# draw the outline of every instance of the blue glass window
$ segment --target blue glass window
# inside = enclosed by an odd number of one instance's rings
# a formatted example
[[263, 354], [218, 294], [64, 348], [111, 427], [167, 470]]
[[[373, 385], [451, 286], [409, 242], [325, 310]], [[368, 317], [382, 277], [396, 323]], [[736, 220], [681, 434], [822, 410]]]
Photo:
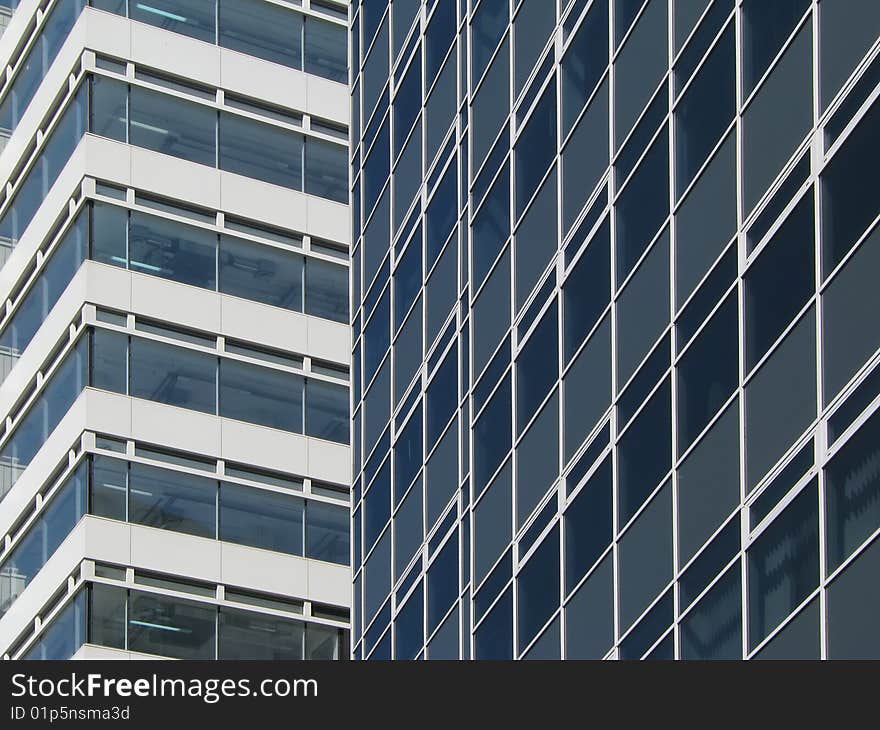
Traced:
[[140, 464], [131, 464], [129, 476], [129, 520], [134, 523], [209, 538], [216, 538], [216, 513], [217, 483], [212, 480]]
[[220, 486], [219, 503], [219, 540], [295, 555], [303, 555], [303, 499], [289, 495], [225, 483]]
[[131, 396], [212, 414], [216, 413], [216, 383], [217, 357], [140, 338], [131, 338], [130, 392]]
[[226, 359], [220, 361], [220, 416], [227, 417], [296, 433], [303, 433], [303, 379], [299, 376], [280, 371]]

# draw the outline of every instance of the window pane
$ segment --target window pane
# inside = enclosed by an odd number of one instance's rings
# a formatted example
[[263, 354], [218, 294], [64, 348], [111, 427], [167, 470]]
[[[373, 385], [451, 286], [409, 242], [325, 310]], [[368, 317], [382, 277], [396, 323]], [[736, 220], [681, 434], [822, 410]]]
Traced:
[[566, 659], [602, 659], [614, 643], [614, 604], [613, 581], [613, 560], [611, 556], [607, 556], [572, 598], [566, 608]]
[[219, 0], [219, 42], [221, 46], [293, 68], [301, 68], [302, 60], [301, 38], [303, 21], [300, 13], [260, 0]]
[[874, 414], [834, 457], [826, 468], [828, 572], [832, 572], [845, 560], [880, 526], [880, 471], [875, 467], [880, 461], [880, 414]]
[[875, 313], [880, 310], [880, 289], [876, 286], [873, 272], [880, 270], [880, 226], [878, 226], [863, 243], [859, 249], [838, 274], [823, 295], [824, 398], [826, 403], [830, 402], [855, 373], [872, 355], [880, 342], [880, 327]]
[[734, 401], [708, 432], [679, 468], [678, 494], [679, 512], [679, 565], [687, 563], [737, 505], [740, 497], [739, 474], [739, 421], [738, 402]]
[[818, 507], [817, 491], [815, 485], [804, 490], [776, 519], [768, 529], [760, 535], [748, 552], [750, 647], [754, 647], [804, 600], [819, 582]]
[[349, 659], [348, 653], [347, 642], [343, 631], [339, 629], [308, 622], [306, 626], [306, 660], [330, 660]]
[[765, 646], [754, 658], [760, 660], [820, 660], [820, 630], [819, 603], [818, 599], [814, 599]]
[[570, 592], [592, 566], [611, 541], [613, 528], [612, 473], [612, 463], [610, 458], [606, 458], [572, 502], [564, 514], [565, 524], [565, 536], [566, 593]]
[[662, 234], [629, 282], [617, 301], [617, 315], [618, 337], [617, 351], [618, 388], [626, 383], [635, 371], [637, 367], [669, 324], [670, 274], [669, 229]]
[[680, 50], [685, 41], [693, 30], [704, 11], [711, 0], [674, 0], [675, 52]]
[[425, 36], [425, 67], [426, 85], [430, 87], [446, 57], [449, 48], [454, 38], [456, 26], [456, 6], [452, 3], [437, 3], [428, 23]]
[[518, 96], [536, 62], [541, 51], [547, 43], [552, 32], [555, 19], [553, 11], [549, 13], [544, 0], [525, 0], [519, 4], [514, 21], [514, 97]]
[[539, 406], [558, 378], [558, 319], [557, 308], [554, 303], [534, 330], [516, 360], [517, 380], [517, 432], [521, 433], [526, 424], [530, 421]]
[[80, 591], [76, 597], [68, 604], [52, 622], [39, 641], [22, 657], [26, 660], [69, 660], [87, 639], [87, 618], [86, 591]]
[[787, 336], [746, 387], [746, 416], [747, 490], [751, 490], [812, 421], [816, 415], [816, 372], [815, 313], [811, 309]]
[[394, 491], [396, 500], [403, 496], [422, 464], [423, 459], [421, 407], [419, 407], [404, 428], [398, 431], [399, 435], [394, 449], [395, 467], [395, 478]]
[[875, 540], [830, 586], [827, 592], [828, 610], [828, 659], [875, 659], [880, 653], [880, 638], [876, 629], [876, 620], [880, 607], [880, 585], [876, 579], [880, 569], [880, 541]]
[[515, 300], [516, 312], [520, 311], [557, 249], [558, 232], [557, 221], [557, 170], [554, 166], [521, 220], [514, 239], [515, 249]]
[[480, 491], [501, 463], [511, 447], [511, 394], [510, 375], [507, 375], [474, 426], [473, 431], [474, 486], [476, 492]]
[[350, 526], [349, 509], [315, 501], [309, 501], [307, 506], [306, 521], [306, 557], [322, 560], [348, 566], [350, 559], [349, 536]]
[[426, 392], [426, 436], [427, 450], [430, 451], [437, 442], [454, 412], [458, 401], [458, 360], [455, 348], [453, 348], [438, 369]]
[[473, 168], [478, 169], [490, 150], [500, 128], [510, 112], [510, 99], [509, 74], [510, 70], [509, 51], [509, 41], [506, 37], [501, 49], [496, 55], [482, 83], [473, 98], [470, 112], [471, 122], [471, 151]]
[[735, 38], [732, 22], [705, 62], [682, 98], [675, 112], [676, 134], [676, 198], [680, 196], [691, 182], [734, 117], [736, 105]]
[[734, 292], [707, 324], [678, 363], [678, 450], [680, 455], [687, 449], [737, 387], [739, 373], [737, 300]]
[[629, 274], [667, 217], [669, 208], [668, 135], [661, 132], [630, 179], [617, 201], [616, 213], [617, 231], [617, 282], [619, 286]]
[[130, 3], [130, 18], [210, 43], [215, 43], [215, 8], [213, 2], [207, 3], [202, 0], [149, 0], [149, 3]]
[[512, 469], [509, 461], [485, 492], [474, 510], [474, 569], [473, 576], [475, 585], [481, 583], [502, 552], [509, 545], [512, 535]]
[[308, 15], [305, 22], [305, 72], [326, 78], [341, 83], [347, 83], [348, 79], [347, 60], [347, 34], [345, 25], [332, 24]]
[[393, 280], [394, 294], [394, 328], [396, 332], [411, 308], [420, 290], [422, 283], [422, 254], [421, 241], [420, 237], [411, 242], [402, 256], [398, 256], [398, 265], [395, 271]]
[[747, 97], [768, 68], [771, 62], [806, 11], [810, 4], [809, 0], [776, 0], [770, 3], [763, 0], [746, 0], [743, 4], [743, 59], [744, 97]]
[[671, 465], [671, 395], [668, 377], [663, 385], [658, 389], [624, 434], [618, 445], [618, 475], [620, 494], [619, 515], [620, 525], [625, 524], [638, 509], [668, 471]]
[[[740, 521], [738, 517], [730, 520], [724, 528], [711, 540], [700, 554], [687, 568], [679, 579], [680, 599], [680, 605], [683, 610], [690, 606], [715, 578], [724, 567], [730, 563], [741, 547], [741, 526]], [[688, 556], [681, 556], [678, 563], [682, 564]]]
[[306, 435], [345, 444], [349, 444], [349, 387], [337, 385], [317, 380], [309, 379], [306, 386]]
[[[632, 31], [615, 62], [615, 147], [619, 147], [659, 84], [667, 66], [667, 0], [651, 0]], [[619, 42], [625, 27], [618, 22], [616, 34]], [[627, 0], [635, 11], [641, 3], [637, 3]]]
[[103, 329], [97, 328], [91, 332], [91, 363], [90, 386], [122, 394], [127, 394], [128, 372], [128, 337], [123, 334]]
[[215, 156], [215, 139], [216, 111], [209, 107], [185, 101], [169, 95], [148, 90], [138, 86], [132, 86], [130, 92], [130, 144], [213, 167], [216, 163]]
[[209, 538], [216, 538], [216, 499], [217, 483], [212, 480], [139, 464], [132, 464], [130, 468], [129, 509], [129, 520], [134, 523]]
[[[608, 0], [600, 0], [592, 5], [570, 44], [562, 61], [561, 70], [561, 79], [563, 114], [563, 135], [568, 133], [608, 65]], [[607, 120], [607, 100], [604, 114]]]
[[220, 488], [219, 525], [219, 539], [243, 545], [295, 555], [303, 555], [303, 500], [289, 495], [229, 484], [222, 484]]
[[623, 632], [667, 584], [672, 576], [673, 565], [672, 506], [672, 487], [667, 483], [647, 508], [620, 540], [619, 551], [620, 591], [620, 627]]
[[[427, 658], [434, 660], [452, 660], [459, 659], [459, 644], [461, 636], [459, 628], [459, 610], [456, 606], [432, 637], [428, 645]], [[465, 649], [465, 653], [469, 653], [469, 649]]]
[[366, 385], [371, 381], [389, 348], [391, 339], [390, 326], [390, 286], [382, 295], [371, 318], [364, 328], [364, 381]]
[[399, 579], [402, 575], [417, 547], [422, 543], [423, 533], [423, 491], [420, 477], [406, 496], [399, 508], [394, 519], [394, 527], [395, 579]]
[[2, 569], [4, 576], [9, 576], [9, 580], [4, 580], [0, 586], [0, 614], [4, 614], [23, 591], [32, 581], [43, 566], [45, 559], [43, 543], [45, 538], [45, 526], [38, 520], [35, 524], [2, 563]]
[[812, 25], [806, 23], [745, 111], [743, 117], [743, 160], [744, 176], [743, 193], [744, 211], [751, 211], [806, 133], [812, 126]]
[[453, 52], [448, 59], [440, 75], [425, 104], [425, 145], [426, 163], [432, 160], [437, 155], [440, 146], [455, 116], [457, 70], [456, 57]]
[[303, 380], [300, 376], [244, 363], [223, 359], [220, 365], [220, 416], [227, 417], [296, 433], [303, 433]]
[[519, 574], [517, 598], [518, 602], [518, 652], [522, 651], [525, 647], [545, 624], [559, 605], [560, 579], [560, 540], [558, 524], [544, 540]]
[[427, 597], [427, 629], [429, 633], [435, 629], [451, 607], [459, 592], [459, 556], [457, 535], [446, 542], [436, 559], [429, 567], [426, 573]]
[[128, 264], [127, 240], [128, 212], [125, 208], [94, 202], [92, 206], [91, 235], [91, 249], [90, 258], [100, 262], [125, 268]]
[[517, 528], [522, 526], [535, 507], [559, 474], [559, 402], [558, 393], [554, 392], [521, 440], [517, 448]]
[[736, 232], [737, 224], [736, 137], [734, 133], [730, 133], [687, 196], [676, 213], [676, 309], [684, 302]]
[[[786, 220], [745, 275], [746, 373], [765, 354], [795, 316], [805, 305], [815, 289], [815, 261], [813, 197], [808, 193]], [[778, 275], [782, 271], [786, 272], [784, 278]]]
[[221, 113], [219, 128], [219, 164], [221, 169], [295, 190], [303, 190], [302, 179], [303, 136], [298, 133], [228, 113]]
[[454, 163], [447, 168], [441, 181], [434, 191], [425, 213], [426, 270], [430, 271], [456, 223], [457, 213], [456, 201], [458, 192], [457, 185], [457, 170]]
[[89, 589], [89, 642], [102, 646], [120, 649], [125, 649], [125, 620], [127, 593], [124, 588], [96, 583], [92, 583]]
[[474, 301], [473, 312], [473, 362], [474, 374], [482, 371], [496, 347], [510, 326], [510, 249], [502, 254], [498, 264], [489, 276], [483, 289]]
[[131, 340], [130, 369], [130, 396], [209, 413], [216, 414], [216, 381], [217, 357], [136, 337]]
[[235, 610], [223, 607], [219, 612], [218, 658], [222, 660], [299, 660], [303, 658], [304, 635], [304, 623], [275, 616]]
[[363, 82], [363, 106], [365, 119], [369, 118], [388, 82], [389, 78], [389, 14], [385, 14], [375, 42], [368, 52], [369, 43], [365, 34], [364, 54], [367, 54], [363, 64], [362, 76]]
[[366, 493], [364, 497], [364, 544], [365, 552], [369, 551], [382, 533], [389, 521], [391, 512], [390, 462], [386, 461]]
[[474, 659], [508, 660], [513, 658], [513, 603], [512, 588], [509, 588], [495, 605], [484, 621], [476, 630], [474, 634]]
[[128, 650], [179, 659], [209, 660], [215, 658], [216, 607], [153, 594], [131, 591], [129, 597], [128, 628]]
[[613, 0], [614, 4], [614, 30], [615, 48], [618, 46], [632, 26], [633, 22], [645, 3], [645, 0]]
[[[633, 630], [620, 642], [619, 651], [619, 659], [624, 660], [636, 660], [642, 658], [674, 621], [674, 612], [672, 591], [668, 590], [661, 600], [656, 603], [639, 621]], [[655, 650], [661, 654], [661, 658], [674, 659], [674, 646], [671, 652], [666, 648], [668, 640], [660, 643]], [[645, 658], [653, 658], [653, 651], [650, 656]]]
[[820, 62], [820, 83], [822, 112], [826, 109], [851, 72], [871, 45], [875, 43], [880, 27], [880, 5], [870, 2], [843, 3], [833, 0], [822, 0], [819, 4]]
[[509, 15], [509, 5], [505, 0], [487, 0], [478, 6], [474, 12], [471, 27], [471, 72], [475, 87], [485, 70], [488, 62], [507, 27]]
[[741, 574], [738, 566], [734, 566], [711, 590], [687, 616], [681, 624], [681, 659], [713, 660], [742, 659], [742, 607]]
[[[402, 69], [397, 72], [397, 86], [393, 104], [392, 114], [394, 121], [394, 160], [398, 158], [405, 142], [413, 135], [416, 122], [421, 111], [422, 100], [421, 55], [418, 50], [401, 80]], [[419, 131], [415, 130], [415, 136], [420, 137]]]
[[611, 318], [609, 313], [577, 357], [563, 379], [565, 411], [564, 421], [565, 441], [564, 461], [567, 462], [574, 454], [600, 418], [611, 404], [612, 392]]
[[305, 151], [305, 192], [314, 195], [347, 204], [349, 199], [348, 192], [348, 176], [347, 151], [345, 146], [332, 143], [313, 138], [308, 138]]
[[564, 339], [565, 359], [569, 360], [583, 341], [609, 303], [611, 294], [610, 223], [606, 220], [592, 239], [583, 255], [571, 270], [562, 288], [563, 296]]
[[880, 165], [880, 104], [875, 103], [844, 142], [821, 175], [822, 195], [822, 216], [823, 278], [828, 276], [873, 222], [880, 210], [880, 201], [871, 191], [870, 187], [858, 182], [869, 178]]
[[125, 461], [95, 455], [92, 459], [90, 489], [90, 513], [95, 515], [123, 521], [127, 519], [127, 486], [128, 466]]
[[122, 82], [95, 74], [91, 79], [91, 86], [89, 130], [93, 133], [122, 142], [127, 142], [128, 115], [127, 108], [128, 86]]
[[422, 301], [421, 296], [417, 301], [416, 305], [401, 328], [394, 346], [395, 367], [394, 378], [394, 393], [395, 401], [399, 402], [422, 363], [422, 332], [423, 322]]
[[442, 437], [428, 460], [426, 467], [426, 525], [434, 525], [456, 492], [458, 485], [458, 426], [457, 419], [453, 418], [449, 427]]
[[129, 241], [131, 270], [211, 290], [215, 290], [217, 235], [209, 231], [165, 220], [161, 218], [131, 211]]
[[516, 219], [520, 217], [556, 154], [556, 106], [555, 85], [551, 84], [545, 91], [526, 124], [514, 148], [516, 204]]
[[578, 123], [565, 145], [562, 154], [563, 192], [563, 228], [567, 231], [574, 222], [609, 164], [608, 130], [609, 118], [608, 81], [602, 85], [585, 113]]
[[294, 311], [302, 311], [303, 273], [303, 256], [284, 249], [223, 235], [220, 239], [219, 274], [220, 292]]

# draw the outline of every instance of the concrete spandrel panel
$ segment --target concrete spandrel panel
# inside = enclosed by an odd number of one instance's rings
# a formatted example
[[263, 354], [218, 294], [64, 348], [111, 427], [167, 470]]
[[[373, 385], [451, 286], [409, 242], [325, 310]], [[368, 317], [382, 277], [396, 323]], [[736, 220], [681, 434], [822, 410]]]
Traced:
[[161, 445], [204, 455], [219, 455], [221, 443], [221, 425], [218, 417], [178, 407], [132, 398], [131, 438], [149, 444]]
[[129, 58], [136, 63], [159, 69], [165, 68], [175, 70], [175, 75], [215, 86], [220, 84], [219, 48], [213, 44], [187, 37], [178, 33], [170, 33], [160, 28], [135, 21], [129, 21], [131, 28], [131, 54]]
[[130, 564], [133, 568], [160, 572], [169, 576], [213, 582], [219, 581], [221, 574], [221, 564], [220, 543], [216, 540], [188, 535], [172, 531], [138, 525], [126, 525], [130, 532], [131, 549]]

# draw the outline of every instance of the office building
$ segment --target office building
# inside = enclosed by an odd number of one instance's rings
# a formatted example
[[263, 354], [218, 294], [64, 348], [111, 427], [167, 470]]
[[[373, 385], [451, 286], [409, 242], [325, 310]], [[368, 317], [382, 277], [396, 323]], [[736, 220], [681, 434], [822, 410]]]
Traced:
[[0, 654], [12, 659], [117, 658], [348, 658], [350, 425], [347, 144], [348, 122], [346, 4], [333, 0], [21, 0], [8, 4], [8, 25], [0, 40], [0, 127], [2, 134], [0, 209], [0, 379]]
[[874, 182], [880, 157], [880, 3], [835, 0], [364, 0], [351, 4], [351, 153], [353, 309], [353, 656], [357, 658], [844, 658], [880, 656], [880, 591], [880, 374], [879, 201]]

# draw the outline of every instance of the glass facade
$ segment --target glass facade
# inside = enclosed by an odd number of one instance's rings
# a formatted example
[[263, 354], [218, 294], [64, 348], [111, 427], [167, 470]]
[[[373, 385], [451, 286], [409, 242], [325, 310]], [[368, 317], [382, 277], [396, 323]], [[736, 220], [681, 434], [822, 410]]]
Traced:
[[[105, 202], [87, 201], [65, 230], [33, 283], [16, 297], [17, 306], [0, 324], [0, 382], [8, 375], [84, 261], [88, 259], [177, 282], [335, 321], [345, 321], [348, 317], [348, 273], [345, 266], [317, 256], [305, 256], [295, 250], [302, 248], [302, 238], [290, 235], [278, 246], [233, 236]], [[264, 230], [253, 229], [245, 231], [264, 238], [273, 235]]]
[[871, 573], [878, 565], [877, 457], [880, 339], [871, 274], [880, 262], [879, 206], [869, 184], [880, 155], [880, 102], [876, 101], [880, 13], [875, 3], [743, 0], [362, 0], [351, 5], [351, 115], [353, 432], [354, 658], [827, 658], [880, 656], [880, 634], [869, 617], [879, 598]]
[[[0, 34], [5, 30], [0, 92], [0, 296], [0, 620], [0, 659], [127, 658], [141, 655], [185, 659], [349, 659], [350, 496], [349, 475], [351, 369], [347, 358], [350, 307], [348, 234], [347, 5], [343, 0], [150, 0], [49, 0], [20, 9], [17, 0], [0, 1]], [[114, 37], [159, 50], [147, 65], [114, 42]], [[140, 540], [144, 559], [132, 557], [131, 545]], [[99, 554], [84, 549], [101, 533]]]
[[[15, 67], [15, 75], [0, 99], [0, 138], [9, 139], [83, 9], [89, 6], [183, 35], [341, 83], [347, 81], [347, 54], [344, 24], [312, 14], [305, 15], [296, 9], [260, 0], [174, 0], [156, 0], [150, 4], [120, 0], [55, 0], [41, 21], [35, 40]], [[0, 3], [14, 11], [18, 2]]]
[[[302, 118], [296, 115], [280, 118], [287, 127], [221, 109], [233, 106], [213, 103], [213, 96], [197, 101], [203, 89], [179, 83], [171, 87], [191, 96], [172, 95], [141, 84], [127, 84], [109, 75], [87, 74], [67, 97], [57, 119], [50, 121], [38, 153], [30, 165], [19, 171], [14, 187], [0, 213], [0, 251], [4, 261], [22, 237], [46, 196], [69, 161], [83, 135], [90, 133], [149, 150], [339, 202], [346, 202], [346, 181], [345, 144], [291, 130], [301, 128]], [[147, 82], [167, 87], [169, 82], [164, 78], [150, 77]], [[250, 105], [247, 111], [267, 114], [267, 109]]]
[[[0, 500], [10, 490], [85, 387], [92, 387], [145, 400], [339, 443], [347, 443], [349, 430], [349, 385], [302, 375], [295, 364], [282, 369], [217, 355], [215, 340], [208, 340], [206, 348], [189, 348], [148, 337], [127, 335], [120, 331], [101, 327], [89, 328], [69, 347], [45, 378], [45, 384], [31, 403], [16, 415], [11, 427], [0, 441]], [[242, 354], [258, 358], [264, 353], [245, 350]]]
[[[176, 595], [124, 587], [121, 583], [87, 582], [62, 609], [54, 613], [41, 637], [18, 658], [26, 660], [69, 660], [85, 642], [97, 646], [175, 659], [203, 660], [222, 659], [255, 660], [324, 660], [343, 659], [348, 649], [348, 631], [336, 625], [294, 618], [290, 614], [302, 614], [302, 605], [271, 601], [272, 612], [247, 610], [205, 600], [196, 601], [178, 594], [192, 591], [213, 597], [215, 591], [206, 594], [202, 586], [190, 586], [153, 578], [148, 582], [176, 590]], [[228, 601], [237, 603], [247, 601], [264, 608], [255, 596], [241, 597], [231, 594]]]
[[143, 462], [129, 462], [119, 458], [101, 454], [86, 456], [52, 492], [48, 505], [0, 561], [0, 617], [6, 612], [85, 514], [192, 535], [344, 565], [349, 563], [348, 504], [302, 497], [302, 482], [292, 489], [278, 490], [264, 483], [261, 488], [230, 482]]

